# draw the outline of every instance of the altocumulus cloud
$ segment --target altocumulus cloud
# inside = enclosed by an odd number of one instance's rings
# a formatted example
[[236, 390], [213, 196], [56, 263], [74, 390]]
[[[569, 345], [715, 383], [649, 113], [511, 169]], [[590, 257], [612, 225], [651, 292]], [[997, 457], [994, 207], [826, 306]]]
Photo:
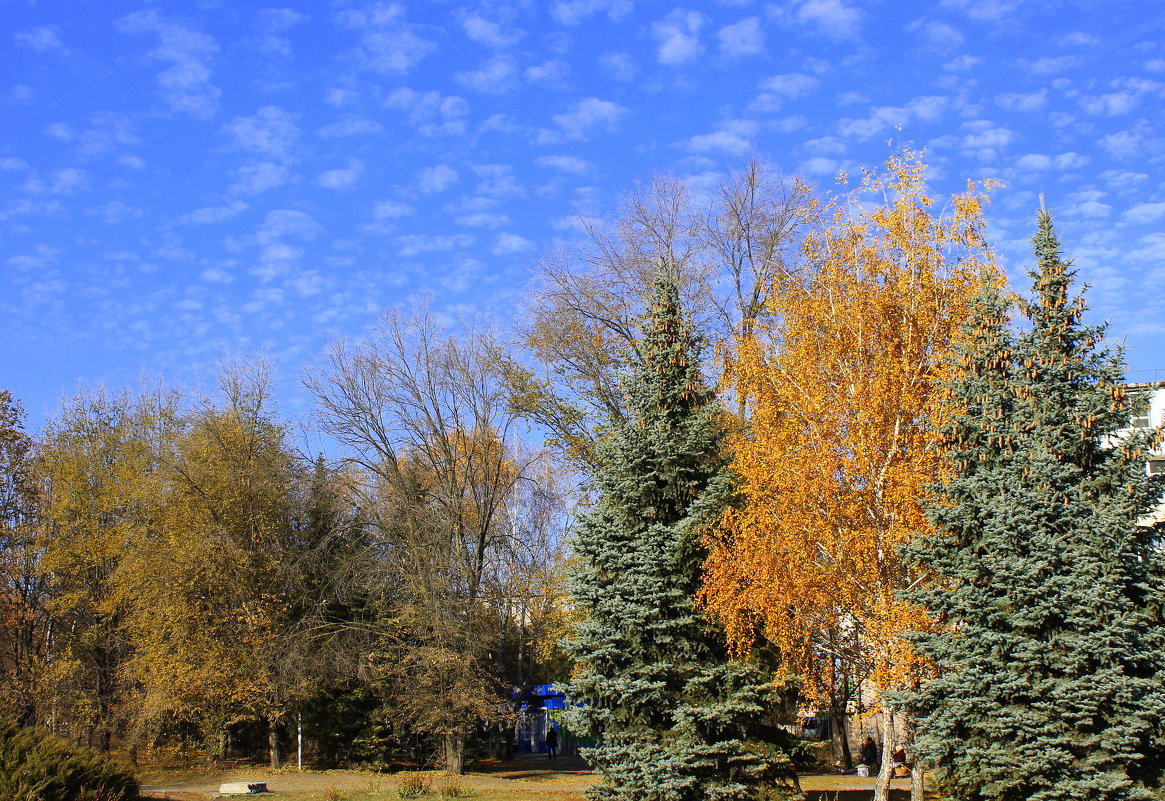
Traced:
[[662, 65], [677, 66], [688, 62], [698, 57], [703, 51], [703, 47], [699, 40], [699, 32], [706, 20], [700, 12], [675, 9], [662, 21], [653, 24], [653, 33], [657, 41], [657, 59]]
[[156, 9], [147, 9], [127, 15], [117, 22], [120, 31], [136, 34], [153, 33], [158, 37], [159, 45], [149, 53], [151, 58], [171, 64], [155, 78], [162, 95], [174, 111], [189, 114], [201, 119], [208, 119], [216, 113], [221, 92], [210, 80], [212, 72], [210, 64], [219, 48], [214, 39], [183, 23], [163, 17]]
[[[577, 140], [587, 139], [596, 130], [613, 130], [621, 118], [628, 113], [628, 109], [616, 103], [593, 97], [587, 97], [577, 102], [570, 111], [551, 117], [567, 138]], [[551, 132], [544, 132], [552, 135], [540, 137], [544, 141], [559, 141]]]

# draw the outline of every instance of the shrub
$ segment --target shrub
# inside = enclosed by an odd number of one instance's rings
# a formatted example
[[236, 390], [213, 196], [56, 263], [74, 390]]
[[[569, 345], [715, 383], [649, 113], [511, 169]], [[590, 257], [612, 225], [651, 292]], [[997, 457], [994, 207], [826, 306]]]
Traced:
[[450, 779], [437, 788], [439, 795], [443, 798], [461, 798], [466, 797], [470, 794], [468, 788], [454, 779]]
[[397, 793], [400, 798], [415, 798], [427, 794], [431, 788], [431, 782], [423, 774], [417, 773], [411, 773], [403, 776], [398, 780], [397, 787]]
[[109, 757], [89, 749], [79, 749], [62, 739], [38, 730], [21, 726], [12, 721], [0, 720], [0, 797], [9, 801], [134, 801], [138, 796], [139, 786], [132, 776], [121, 769]]

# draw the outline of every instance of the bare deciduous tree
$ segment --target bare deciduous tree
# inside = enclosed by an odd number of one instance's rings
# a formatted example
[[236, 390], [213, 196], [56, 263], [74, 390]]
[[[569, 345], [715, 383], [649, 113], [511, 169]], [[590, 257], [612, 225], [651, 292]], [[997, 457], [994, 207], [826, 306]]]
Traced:
[[426, 308], [417, 308], [411, 315], [389, 310], [374, 337], [354, 347], [336, 345], [327, 368], [308, 377], [307, 383], [320, 403], [323, 429], [352, 449], [351, 459], [367, 477], [356, 489], [359, 505], [378, 530], [384, 555], [396, 572], [399, 597], [387, 618], [386, 654], [377, 667], [401, 720], [418, 731], [443, 738], [447, 768], [458, 773], [463, 769], [465, 737], [478, 725], [498, 716], [506, 696], [491, 663], [498, 638], [487, 591], [491, 573], [508, 546], [505, 507], [516, 486], [527, 479], [538, 455], [515, 447], [518, 416], [495, 369], [488, 337], [459, 339], [444, 336]]
[[552, 254], [541, 262], [527, 318], [518, 336], [540, 369], [536, 372], [512, 360], [507, 365], [517, 404], [547, 429], [569, 459], [585, 469], [594, 465], [593, 445], [604, 421], [622, 419], [618, 374], [628, 352], [635, 347], [637, 326], [651, 279], [662, 264], [676, 275], [684, 301], [704, 335], [717, 342], [752, 333], [756, 320], [767, 313], [771, 292], [802, 269], [800, 242], [813, 220], [810, 188], [798, 181], [788, 182], [772, 173], [762, 160], [753, 157], [739, 171], [726, 176], [712, 202], [704, 209], [697, 204], [684, 184], [662, 176], [628, 197], [622, 216], [608, 223], [582, 219], [583, 245]]

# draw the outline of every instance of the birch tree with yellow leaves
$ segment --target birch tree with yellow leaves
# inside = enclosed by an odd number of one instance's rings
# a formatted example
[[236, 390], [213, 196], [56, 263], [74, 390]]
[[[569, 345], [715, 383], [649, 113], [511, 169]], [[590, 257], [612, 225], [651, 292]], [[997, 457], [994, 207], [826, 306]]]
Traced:
[[981, 191], [973, 185], [950, 199], [941, 215], [924, 191], [924, 166], [910, 153], [889, 160], [885, 174], [867, 174], [856, 192], [821, 209], [824, 224], [805, 244], [810, 270], [800, 280], [786, 281], [770, 297], [770, 314], [756, 325], [752, 336], [738, 336], [725, 354], [723, 382], [749, 415], [733, 442], [733, 466], [741, 478], [740, 502], [726, 513], [711, 539], [701, 603], [724, 626], [735, 648], [745, 651], [762, 638], [779, 648], [785, 670], [800, 677], [803, 694], [838, 711], [855, 685], [866, 683], [883, 715], [881, 799], [887, 792], [895, 710], [886, 693], [914, 686], [927, 671], [901, 634], [928, 625], [923, 611], [900, 600], [898, 593], [922, 578], [903, 561], [900, 548], [927, 527], [920, 504], [926, 486], [937, 478], [939, 467], [931, 421], [940, 402], [938, 383], [945, 353], [965, 317], [974, 287], [996, 275], [992, 253], [985, 241]]

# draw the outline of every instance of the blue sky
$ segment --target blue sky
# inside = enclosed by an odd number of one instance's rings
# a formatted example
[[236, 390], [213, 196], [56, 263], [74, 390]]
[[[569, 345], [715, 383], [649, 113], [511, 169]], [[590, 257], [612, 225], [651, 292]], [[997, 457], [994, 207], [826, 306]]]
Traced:
[[269, 354], [283, 383], [283, 412], [306, 415], [309, 404], [295, 382], [336, 337], [355, 338], [375, 323], [379, 309], [430, 293], [438, 310], [507, 319], [521, 302], [535, 259], [571, 235], [577, 215], [609, 216], [636, 182], [666, 171], [700, 191], [755, 150], [778, 170], [829, 187], [836, 172], [881, 163], [900, 145], [924, 148], [936, 193], [960, 190], [968, 177], [1001, 180], [988, 212], [991, 236], [1013, 278], [1020, 276], [1041, 191], [1085, 280], [1093, 311], [1129, 349], [1131, 377], [1148, 380], [1165, 359], [1165, 3], [1112, 0], [816, 0], [667, 3], [638, 0], [275, 3], [0, 0], [0, 313], [4, 322], [0, 383], [24, 401], [34, 430], [64, 395], [94, 385], [134, 386], [143, 373], [190, 385], [208, 377], [223, 355]]

